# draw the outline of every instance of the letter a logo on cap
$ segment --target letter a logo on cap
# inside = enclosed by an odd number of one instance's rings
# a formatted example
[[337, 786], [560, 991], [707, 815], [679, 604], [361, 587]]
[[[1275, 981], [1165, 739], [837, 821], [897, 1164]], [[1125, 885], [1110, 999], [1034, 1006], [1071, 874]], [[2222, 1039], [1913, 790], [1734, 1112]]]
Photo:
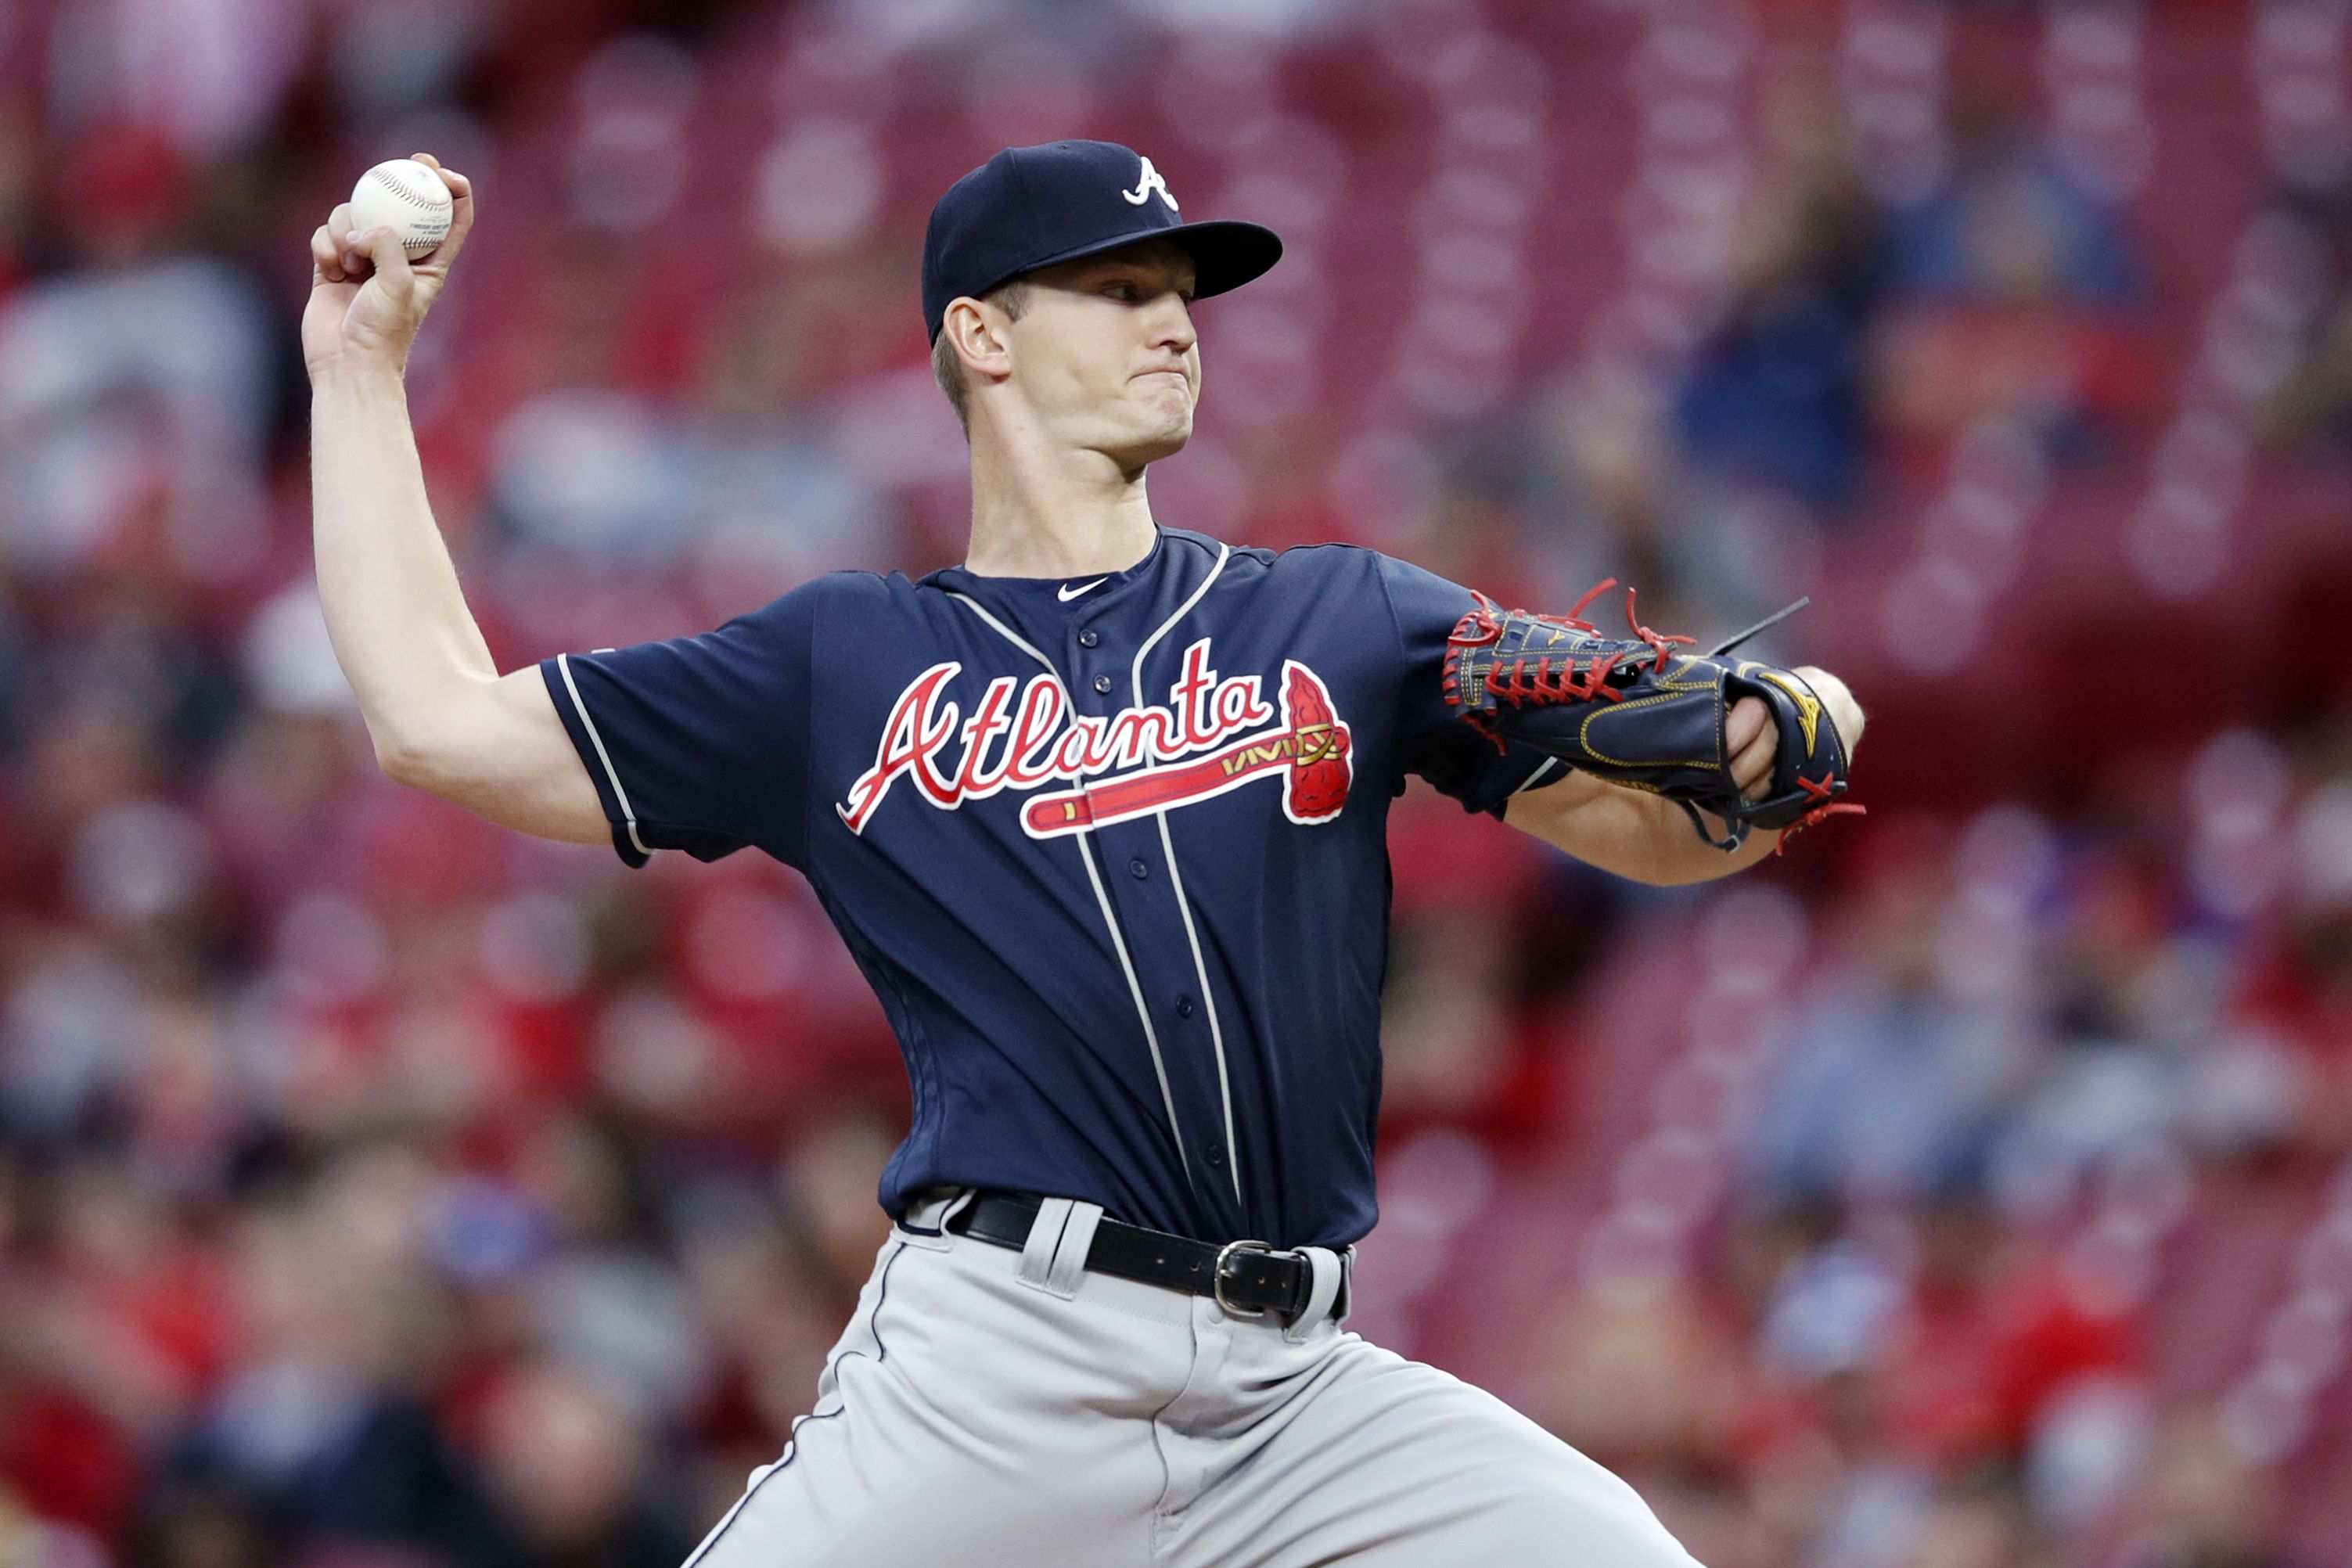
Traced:
[[1180, 210], [1178, 202], [1148, 156], [1140, 156], [1140, 175], [1137, 186], [1131, 190], [1122, 190], [1121, 196], [1130, 205], [1141, 206], [1155, 190], [1171, 210]]

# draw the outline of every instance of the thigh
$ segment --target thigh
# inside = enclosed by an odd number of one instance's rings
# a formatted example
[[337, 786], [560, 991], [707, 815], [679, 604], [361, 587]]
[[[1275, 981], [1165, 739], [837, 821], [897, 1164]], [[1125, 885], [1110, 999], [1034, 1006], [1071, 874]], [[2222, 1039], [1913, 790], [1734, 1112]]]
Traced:
[[893, 1239], [828, 1363], [815, 1410], [797, 1423], [783, 1456], [753, 1474], [744, 1495], [688, 1560], [688, 1568], [923, 1568], [1015, 1562], [1066, 1568], [1145, 1568], [1150, 1510], [1164, 1482], [1146, 1415], [1130, 1410], [1139, 1390], [1118, 1363], [1138, 1359], [1118, 1321], [1051, 1297], [1024, 1301], [1026, 1288], [974, 1277], [946, 1256]]
[[1195, 1509], [1182, 1568], [1297, 1568], [1343, 1563], [1351, 1568], [1423, 1568], [1435, 1563], [1561, 1564], [1583, 1568], [1696, 1568], [1696, 1564], [1628, 1484], [1481, 1389], [1348, 1335], [1338, 1335], [1244, 1447], [1246, 1457]]

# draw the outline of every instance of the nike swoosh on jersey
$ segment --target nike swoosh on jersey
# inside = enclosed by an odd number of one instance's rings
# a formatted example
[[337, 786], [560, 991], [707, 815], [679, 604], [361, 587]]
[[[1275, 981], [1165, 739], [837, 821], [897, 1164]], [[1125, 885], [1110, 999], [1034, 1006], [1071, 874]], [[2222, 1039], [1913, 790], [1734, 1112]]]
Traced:
[[1057, 597], [1061, 602], [1067, 603], [1086, 594], [1108, 580], [1106, 576], [1074, 588], [1066, 585], [1057, 589]]

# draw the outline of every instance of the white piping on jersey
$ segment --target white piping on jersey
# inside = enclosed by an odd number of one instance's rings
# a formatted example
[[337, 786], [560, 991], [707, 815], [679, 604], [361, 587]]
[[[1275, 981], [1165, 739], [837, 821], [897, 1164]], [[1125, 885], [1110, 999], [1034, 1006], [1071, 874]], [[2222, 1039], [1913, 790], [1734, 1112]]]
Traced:
[[[1074, 837], [1141, 1024], [1188, 1188], [1192, 1181], [1184, 1137], [1173, 1101], [1171, 1089], [1148, 1005], [1089, 845], [1090, 829], [1080, 829]], [[1077, 710], [1057, 668], [1039, 650], [1025, 641], [973, 598], [959, 591], [946, 590], [949, 596], [966, 605], [998, 634], [1041, 664], [1056, 685], [1062, 687], [1066, 708], [1074, 714]]]
[[[1237, 1204], [1242, 1198], [1239, 1148], [1235, 1131], [1226, 1057], [1213, 990], [1207, 973], [1195, 922], [1183, 887], [1168, 822], [1168, 813], [1164, 808], [1155, 814], [1174, 893], [1185, 930], [1209, 1026], [1217, 1069], [1224, 1126], [1228, 1170]], [[1195, 606], [1221, 574], [1230, 556], [1230, 546], [1220, 542], [1218, 558], [1202, 583], [1139, 647], [1131, 668], [1131, 700], [1140, 705], [1142, 699], [1141, 673], [1145, 658], [1151, 648]]]
[[1559, 764], [1559, 760], [1555, 757], [1546, 756], [1521, 784], [1516, 787], [1511, 793], [1516, 795], [1534, 786], [1547, 775], [1552, 769]]
[[566, 689], [597, 753], [625, 818], [625, 825], [630, 842], [639, 852], [650, 858], [652, 852], [639, 836], [633, 808], [596, 726], [580, 694], [568, 663], [568, 654], [558, 653], [557, 661]]
[[1133, 661], [1131, 671], [1131, 700], [1139, 704], [1142, 701], [1141, 671], [1144, 660], [1152, 647], [1193, 608], [1221, 574], [1230, 556], [1230, 546], [1220, 542], [1217, 560], [1201, 585], [1179, 605], [1175, 612], [1140, 645]]

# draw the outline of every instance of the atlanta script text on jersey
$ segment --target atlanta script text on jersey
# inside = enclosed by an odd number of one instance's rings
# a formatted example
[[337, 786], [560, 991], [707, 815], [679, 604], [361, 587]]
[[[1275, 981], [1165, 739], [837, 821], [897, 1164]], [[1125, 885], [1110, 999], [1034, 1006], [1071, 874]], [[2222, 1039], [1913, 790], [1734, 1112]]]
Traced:
[[[1211, 638], [1187, 647], [1167, 706], [1129, 707], [1108, 717], [1076, 713], [1061, 681], [1050, 676], [992, 679], [967, 721], [946, 691], [963, 666], [953, 660], [932, 665], [909, 683], [892, 705], [872, 765], [854, 782], [836, 813], [852, 832], [861, 834], [899, 778], [939, 809], [955, 810], [966, 801], [1063, 783], [1076, 786], [1040, 795], [1023, 809], [1023, 828], [1034, 838], [1054, 837], [1144, 816], [1221, 795], [1260, 778], [1281, 778], [1284, 813], [1301, 826], [1330, 821], [1344, 806], [1352, 769], [1350, 731], [1338, 717], [1326, 683], [1302, 662], [1285, 660], [1278, 710], [1265, 700], [1259, 675], [1221, 676], [1212, 664]], [[961, 756], [950, 764], [945, 753], [961, 743]]]

